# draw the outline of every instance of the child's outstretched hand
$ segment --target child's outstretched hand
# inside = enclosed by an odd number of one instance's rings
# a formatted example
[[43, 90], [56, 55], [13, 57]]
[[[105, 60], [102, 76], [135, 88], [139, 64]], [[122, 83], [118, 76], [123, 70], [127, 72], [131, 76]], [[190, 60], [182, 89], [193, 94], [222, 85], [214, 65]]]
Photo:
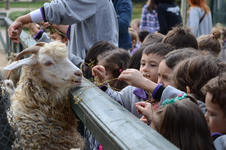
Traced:
[[35, 23], [29, 23], [25, 25], [22, 27], [26, 27], [30, 30], [35, 34], [36, 34], [40, 31], [38, 30], [42, 30], [41, 29], [40, 25], [39, 25]]
[[151, 103], [147, 102], [137, 102], [139, 103], [135, 103], [137, 110], [139, 114], [143, 114], [147, 119], [147, 120], [151, 120], [152, 119], [153, 111]]
[[94, 79], [99, 79], [97, 80], [101, 83], [103, 83], [106, 76], [106, 72], [105, 68], [101, 65], [97, 65], [93, 67], [92, 70], [92, 75], [96, 78]]
[[145, 83], [145, 80], [148, 80], [140, 73], [141, 72], [135, 69], [127, 69], [123, 71], [118, 78], [120, 80], [122, 80], [128, 83], [128, 84], [133, 86], [142, 88], [142, 83]]

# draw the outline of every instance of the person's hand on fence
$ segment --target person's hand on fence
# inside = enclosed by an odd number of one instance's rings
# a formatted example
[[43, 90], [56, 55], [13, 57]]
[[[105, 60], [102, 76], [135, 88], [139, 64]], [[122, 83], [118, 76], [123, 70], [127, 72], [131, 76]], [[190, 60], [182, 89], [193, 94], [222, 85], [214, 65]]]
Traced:
[[9, 37], [14, 43], [19, 44], [19, 38], [23, 28], [24, 23], [25, 24], [32, 23], [32, 21], [30, 15], [31, 14], [27, 14], [25, 15], [20, 17], [16, 19], [8, 29], [8, 31], [7, 29]]
[[8, 28], [8, 35], [9, 37], [14, 43], [19, 44], [19, 37], [22, 31], [23, 27], [23, 23], [19, 21], [14, 21], [12, 25]]

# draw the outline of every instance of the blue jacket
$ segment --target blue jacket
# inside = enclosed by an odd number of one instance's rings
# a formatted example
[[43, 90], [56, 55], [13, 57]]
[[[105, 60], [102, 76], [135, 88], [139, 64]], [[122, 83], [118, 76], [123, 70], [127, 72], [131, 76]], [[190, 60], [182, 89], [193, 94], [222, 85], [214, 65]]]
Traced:
[[123, 48], [127, 50], [131, 48], [132, 48], [132, 40], [130, 35], [128, 31], [128, 29], [130, 25], [132, 15], [132, 11], [133, 9], [131, 0], [112, 0], [117, 16], [119, 28], [119, 48]]

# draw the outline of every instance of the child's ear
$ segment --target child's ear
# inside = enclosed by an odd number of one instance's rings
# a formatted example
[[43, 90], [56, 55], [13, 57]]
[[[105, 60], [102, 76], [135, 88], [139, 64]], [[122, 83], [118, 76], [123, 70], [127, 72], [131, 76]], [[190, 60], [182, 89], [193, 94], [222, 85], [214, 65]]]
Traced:
[[187, 85], [186, 88], [186, 93], [189, 94], [191, 93], [191, 91], [189, 87]]
[[68, 38], [66, 37], [65, 36], [62, 40], [63, 43], [68, 44]]
[[133, 49], [136, 45], [136, 40], [132, 40], [132, 43]]

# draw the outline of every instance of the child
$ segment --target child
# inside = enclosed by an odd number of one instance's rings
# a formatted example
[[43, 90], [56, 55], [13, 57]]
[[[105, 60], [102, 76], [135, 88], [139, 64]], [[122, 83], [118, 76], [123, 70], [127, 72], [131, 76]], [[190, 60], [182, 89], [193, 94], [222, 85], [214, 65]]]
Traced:
[[140, 61], [142, 56], [143, 50], [147, 47], [143, 46], [139, 48], [134, 52], [134, 53], [131, 59], [130, 60], [128, 69], [129, 68], [134, 68], [138, 70], [140, 69]]
[[137, 39], [138, 41], [138, 36], [134, 29], [130, 28], [129, 29], [129, 33], [131, 37], [132, 41], [132, 47], [133, 48], [129, 49], [131, 57], [132, 56], [134, 52], [139, 48], [137, 46], [136, 48]]
[[139, 41], [141, 44], [142, 44], [144, 40], [147, 36], [148, 35], [150, 34], [149, 31], [148, 31], [145, 29], [142, 30], [141, 29], [138, 35]]
[[131, 28], [132, 28], [136, 31], [137, 35], [138, 35], [140, 27], [141, 19], [133, 19], [131, 22]]
[[225, 62], [226, 62], [226, 27], [222, 27], [221, 31], [222, 35], [222, 39], [221, 37], [222, 41], [222, 45], [223, 49], [222, 56], [221, 60]]
[[90, 79], [92, 78], [92, 70], [91, 72], [92, 67], [93, 67], [98, 64], [98, 58], [97, 60], [98, 55], [105, 52], [115, 50], [113, 49], [117, 49], [115, 45], [106, 41], [102, 40], [103, 41], [96, 42], [90, 49], [87, 54], [85, 58], [84, 63], [81, 64], [83, 75], [85, 78]]
[[153, 33], [159, 30], [159, 24], [157, 15], [156, 10], [156, 5], [154, 5], [153, 0], [148, 0], [146, 5], [145, 3], [145, 5], [142, 10], [141, 21], [140, 30], [141, 30], [145, 29], [149, 31], [149, 33], [150, 33], [154, 34]]
[[221, 32], [218, 30], [217, 29], [213, 29], [211, 35], [204, 35], [199, 37], [198, 40], [198, 49], [201, 50], [204, 55], [210, 54], [216, 57], [218, 57], [221, 51], [221, 46], [220, 42]]
[[[25, 26], [30, 29], [34, 34], [33, 38], [34, 36], [34, 40], [35, 39], [39, 42], [46, 42], [48, 43], [52, 41], [56, 41], [58, 40], [67, 45], [68, 41], [68, 39], [65, 34], [60, 31], [56, 29], [50, 31], [50, 38], [47, 33], [43, 32], [38, 24], [32, 23], [30, 23]], [[64, 27], [67, 28], [67, 26]]]
[[165, 35], [159, 33], [155, 33], [153, 34], [148, 34], [145, 38], [142, 44], [142, 46], [147, 46], [151, 44], [156, 43], [162, 42], [162, 41], [165, 36]]
[[185, 150], [215, 150], [211, 137], [209, 133], [209, 129], [204, 116], [202, 112], [197, 105], [196, 100], [190, 97], [185, 94], [183, 96], [182, 94], [174, 99], [170, 99], [165, 100], [161, 106], [153, 113], [151, 104], [147, 102], [139, 102], [135, 104], [139, 112], [145, 115], [145, 117], [149, 119], [148, 123], [151, 123], [151, 127], [154, 129], [180, 149]]
[[173, 70], [178, 63], [188, 58], [189, 58], [201, 55], [201, 53], [195, 49], [191, 48], [185, 48], [181, 49], [178, 49], [173, 51], [169, 53], [165, 56], [164, 57], [159, 66], [158, 75], [158, 83], [160, 83], [165, 87], [167, 87], [169, 85], [174, 86], [173, 81], [171, 78], [171, 74], [173, 71]]
[[191, 47], [197, 49], [198, 49], [198, 43], [196, 37], [192, 34], [191, 30], [187, 27], [179, 26], [175, 26], [177, 27], [173, 27], [171, 31], [168, 32], [162, 42], [165, 43], [171, 44], [172, 45], [176, 47], [177, 48], [182, 48]]
[[[158, 78], [158, 73], [157, 75], [158, 69], [159, 63], [160, 63], [164, 55], [173, 50], [173, 47], [167, 44], [162, 43], [158, 43], [156, 44], [152, 44], [145, 48], [142, 55], [140, 68], [140, 72], [145, 79], [150, 80], [151, 80], [156, 83]], [[142, 89], [136, 88], [137, 87], [128, 86], [125, 88], [120, 92], [113, 91], [112, 89], [108, 88], [104, 86], [100, 88], [110, 96], [118, 102], [129, 111], [139, 118], [142, 116], [137, 113], [134, 103], [141, 101], [143, 101], [148, 100], [149, 96], [149, 93], [148, 93]], [[95, 77], [101, 79], [99, 80], [104, 79], [105, 73], [105, 72], [101, 66], [95, 66], [92, 70]]]
[[118, 79], [121, 80], [125, 81], [130, 85], [141, 88], [152, 93], [152, 98], [161, 103], [159, 103], [161, 106], [162, 101], [168, 98], [171, 98], [176, 96], [179, 94], [186, 92], [191, 94], [197, 99], [204, 102], [205, 97], [201, 91], [202, 86], [206, 84], [209, 80], [226, 71], [226, 64], [225, 64], [218, 59], [214, 57], [208, 56], [196, 56], [198, 57], [194, 57], [186, 59], [179, 63], [174, 70], [172, 74], [175, 88], [171, 86], [167, 86], [165, 89], [161, 84], [157, 84], [143, 77], [137, 70], [133, 69], [128, 69], [122, 72]]
[[[141, 19], [133, 19], [131, 22], [131, 28], [133, 28], [137, 34], [138, 36], [140, 29], [139, 30], [140, 27]], [[138, 39], [136, 45], [136, 47], [140, 48], [138, 47], [140, 47], [140, 43]]]
[[[127, 83], [123, 81], [115, 80], [113, 79], [117, 79], [121, 72], [126, 69], [128, 68], [128, 64], [131, 58], [131, 57], [128, 52], [123, 49], [116, 49], [112, 51], [108, 51], [104, 53], [99, 54], [97, 58], [98, 62], [99, 63], [96, 65], [101, 65], [105, 68], [106, 72], [105, 78], [104, 79], [105, 81], [109, 81], [109, 85], [110, 85], [112, 89], [119, 91], [126, 87], [128, 85]], [[111, 80], [113, 81], [110, 81]]]
[[226, 86], [226, 74], [224, 74], [219, 76], [218, 76], [209, 81], [206, 85], [203, 86], [202, 90], [205, 95], [206, 95], [205, 99], [207, 112], [205, 115], [207, 122], [208, 125], [213, 138], [214, 144], [217, 150], [219, 150], [226, 149], [226, 145], [225, 141], [226, 137], [226, 98], [225, 92]]

